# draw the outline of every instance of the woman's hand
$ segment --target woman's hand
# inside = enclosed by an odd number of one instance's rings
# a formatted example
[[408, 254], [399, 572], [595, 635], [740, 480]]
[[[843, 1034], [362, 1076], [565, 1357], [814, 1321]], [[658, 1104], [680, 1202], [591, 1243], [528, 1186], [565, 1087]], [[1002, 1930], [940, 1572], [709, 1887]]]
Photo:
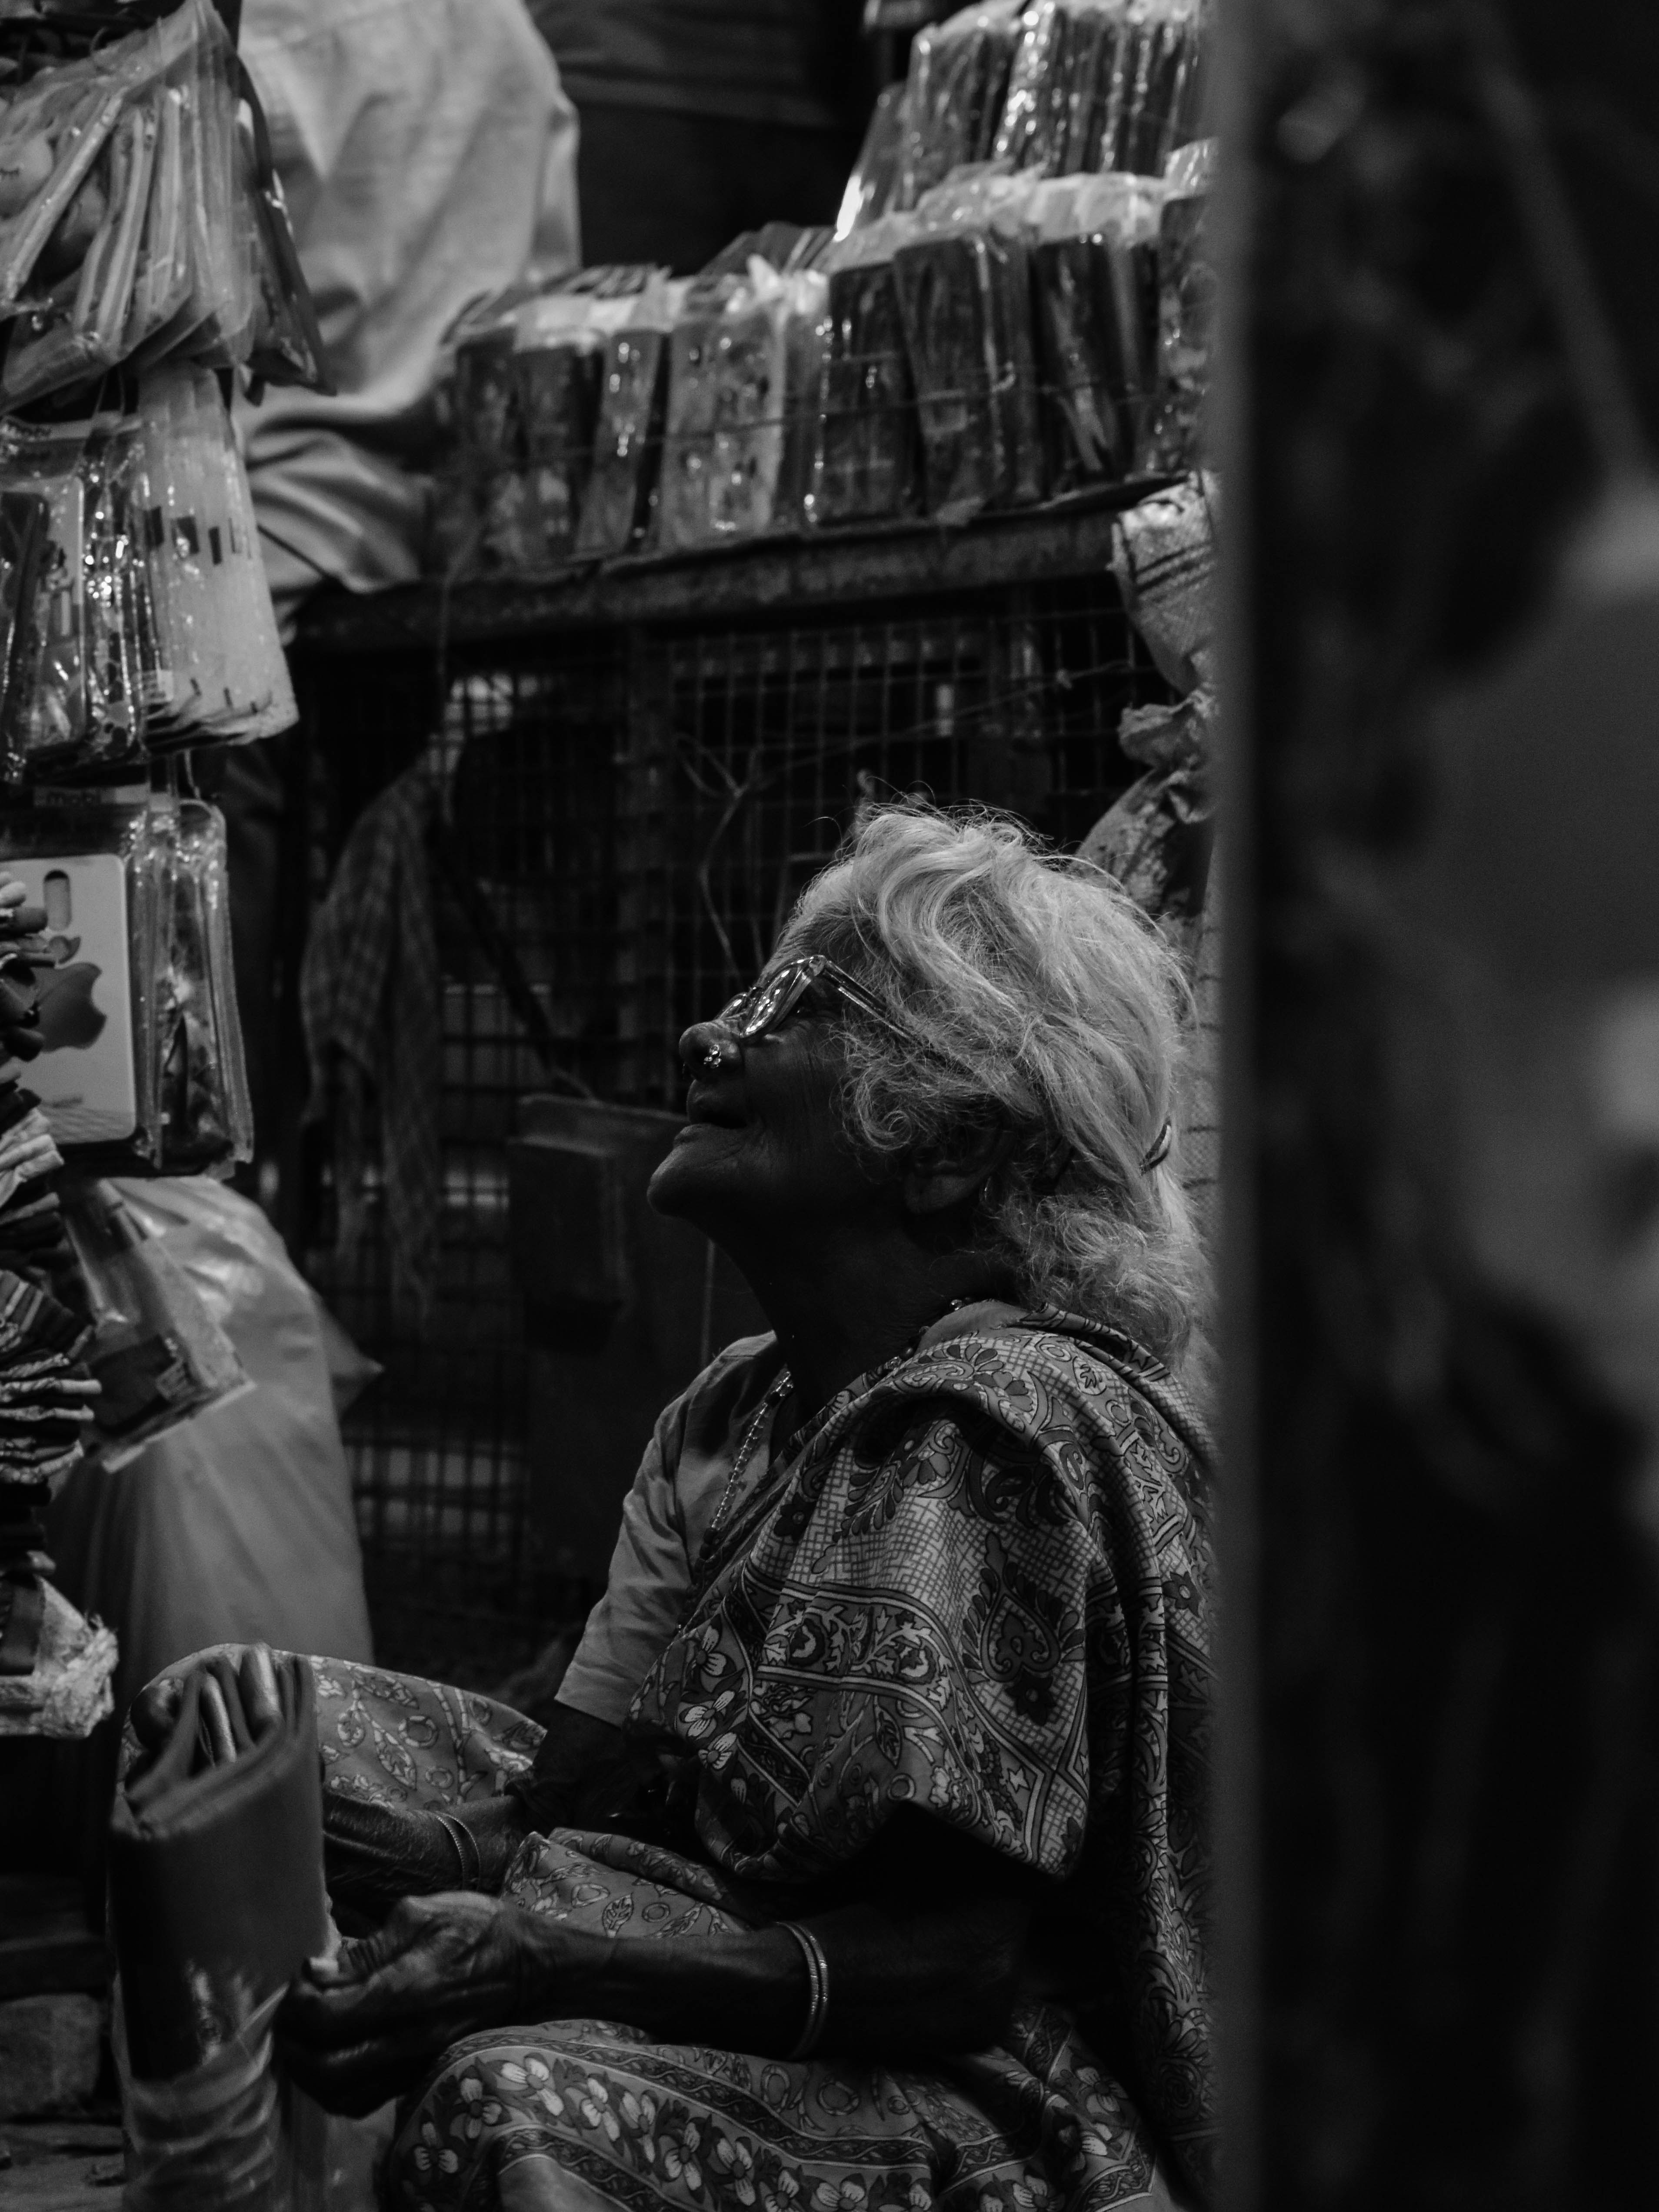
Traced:
[[343, 1944], [336, 1958], [310, 1960], [277, 2013], [276, 2032], [283, 2060], [298, 2085], [330, 2112], [360, 2117], [412, 2087], [452, 2043], [482, 2028], [545, 2016], [550, 1952], [557, 1930], [514, 1906], [464, 1893], [404, 1899], [376, 1936]]

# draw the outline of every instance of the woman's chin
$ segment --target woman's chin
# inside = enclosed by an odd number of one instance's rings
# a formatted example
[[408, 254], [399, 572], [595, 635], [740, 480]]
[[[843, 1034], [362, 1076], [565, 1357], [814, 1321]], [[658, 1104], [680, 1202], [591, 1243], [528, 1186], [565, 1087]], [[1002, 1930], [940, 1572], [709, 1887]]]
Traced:
[[688, 1218], [698, 1226], [706, 1226], [702, 1215], [710, 1205], [718, 1212], [722, 1162], [729, 1158], [734, 1131], [709, 1123], [688, 1122], [676, 1135], [670, 1149], [656, 1167], [647, 1187], [647, 1200], [653, 1210], [663, 1215]]

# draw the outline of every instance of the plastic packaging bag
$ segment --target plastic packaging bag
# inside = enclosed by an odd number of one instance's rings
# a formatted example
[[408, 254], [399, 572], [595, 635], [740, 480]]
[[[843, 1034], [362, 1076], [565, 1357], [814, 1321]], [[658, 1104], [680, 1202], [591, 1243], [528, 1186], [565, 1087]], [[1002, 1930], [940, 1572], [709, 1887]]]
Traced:
[[927, 511], [945, 520], [962, 520], [985, 507], [1030, 503], [1042, 495], [1042, 466], [1030, 319], [1030, 276], [1022, 218], [1035, 179], [964, 172], [927, 198], [917, 210], [917, 238], [898, 247], [893, 258], [898, 300], [916, 392]]
[[1202, 99], [1207, 27], [1202, 0], [1039, 0], [1024, 20], [994, 149], [998, 158], [1052, 175], [1115, 169], [1159, 175], [1171, 150], [1192, 135]]
[[568, 560], [574, 550], [578, 520], [591, 466], [605, 339], [594, 302], [562, 296], [527, 304], [515, 317], [513, 347], [500, 363], [505, 394], [501, 410], [501, 464], [483, 477], [481, 567], [522, 573], [544, 569]]
[[160, 1670], [216, 1642], [265, 1640], [281, 1648], [368, 1660], [373, 1653], [349, 1474], [337, 1421], [342, 1401], [380, 1372], [331, 1321], [258, 1206], [211, 1177], [118, 1178], [114, 1185], [141, 1227], [158, 1237], [229, 1338], [255, 1388], [149, 1444], [139, 1457], [113, 1472], [96, 1457], [70, 1473], [49, 1532], [64, 1585], [84, 1612], [96, 1612], [117, 1631], [121, 1651], [114, 1692], [122, 1709]]
[[1216, 281], [1207, 240], [1207, 204], [1216, 159], [1215, 141], [1193, 142], [1172, 157], [1166, 171], [1158, 233], [1159, 308], [1158, 338], [1158, 392], [1156, 422], [1151, 442], [1151, 465], [1171, 472], [1198, 467], [1201, 453], [1203, 410], [1210, 383], [1215, 309]]
[[251, 1386], [229, 1340], [160, 1241], [142, 1230], [111, 1182], [98, 1181], [70, 1184], [64, 1194], [66, 1224], [86, 1281], [94, 1330], [85, 1356], [101, 1391], [94, 1403], [94, 1422], [106, 1464], [118, 1465], [148, 1441]]
[[805, 515], [815, 525], [900, 516], [915, 511], [921, 502], [915, 399], [892, 260], [897, 247], [918, 235], [915, 216], [890, 216], [854, 231], [831, 246], [824, 260], [827, 295], [817, 438]]
[[260, 553], [246, 474], [215, 376], [199, 367], [169, 365], [143, 380], [138, 417], [148, 494], [143, 534], [155, 638], [154, 668], [147, 678], [155, 705], [144, 732], [151, 751], [275, 733], [298, 718]]
[[[220, 368], [247, 362], [258, 344], [258, 374], [276, 381], [323, 383], [320, 340], [270, 163], [262, 117], [217, 11], [207, 0], [188, 0], [147, 28], [74, 58], [42, 62], [25, 84], [0, 89], [0, 315], [11, 317], [0, 377], [0, 406], [16, 408], [47, 393], [90, 382], [127, 359], [141, 368], [180, 352]], [[238, 123], [242, 101], [248, 103], [252, 137]]]
[[670, 380], [664, 450], [659, 541], [664, 550], [679, 550], [761, 532], [799, 519], [803, 483], [791, 480], [787, 457], [805, 450], [805, 441], [790, 437], [791, 420], [817, 410], [820, 337], [829, 287], [822, 274], [812, 270], [786, 276], [756, 254], [741, 277], [725, 277], [700, 300], [695, 289], [671, 338]]
[[244, 196], [253, 218], [254, 269], [258, 291], [247, 366], [251, 379], [265, 385], [304, 386], [331, 395], [334, 391], [315, 307], [300, 264], [281, 180], [275, 167], [266, 118], [245, 67], [239, 67], [239, 86], [249, 126], [240, 140]]
[[155, 1018], [157, 1094], [161, 1122], [161, 1165], [169, 1174], [221, 1169], [252, 1157], [252, 1114], [236, 1005], [230, 931], [225, 825], [219, 811], [200, 801], [152, 801], [149, 824], [162, 892]]
[[651, 535], [659, 504], [663, 440], [666, 415], [671, 331], [690, 287], [658, 280], [636, 302], [625, 325], [607, 339], [600, 372], [600, 394], [592, 465], [577, 533], [577, 553], [603, 558], [623, 555]]
[[20, 531], [33, 507], [32, 589], [18, 578], [11, 661], [21, 679], [9, 682], [0, 708], [0, 753], [9, 771], [119, 767], [142, 759], [149, 596], [143, 561], [136, 556], [143, 503], [143, 454], [131, 425], [106, 416], [88, 423], [50, 427], [0, 423], [0, 498], [11, 500]]
[[28, 1080], [58, 1146], [117, 1146], [150, 1165], [160, 1161], [161, 1121], [155, 1081], [156, 981], [160, 967], [160, 891], [147, 805], [23, 808], [0, 814], [0, 866], [25, 884], [28, 902], [46, 912], [45, 929], [11, 945], [33, 968], [39, 997], [41, 1050], [29, 1063]]
[[904, 94], [896, 206], [909, 209], [957, 167], [986, 160], [993, 153], [1020, 29], [1020, 0], [981, 0], [939, 25], [921, 30], [913, 43]]
[[1154, 180], [1115, 174], [1046, 181], [1034, 191], [1027, 210], [1049, 489], [1058, 493], [1133, 473], [1150, 435], [1156, 390], [1158, 301], [1157, 240], [1163, 186]]
[[888, 214], [896, 204], [900, 185], [904, 140], [903, 83], [887, 85], [878, 95], [862, 145], [843, 193], [834, 229], [840, 239]]

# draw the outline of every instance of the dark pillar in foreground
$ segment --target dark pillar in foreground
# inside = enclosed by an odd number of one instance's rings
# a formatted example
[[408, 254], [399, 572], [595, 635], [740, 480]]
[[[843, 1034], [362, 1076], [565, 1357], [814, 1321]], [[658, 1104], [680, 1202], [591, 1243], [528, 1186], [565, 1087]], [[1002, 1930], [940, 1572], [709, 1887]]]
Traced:
[[1236, 176], [1249, 187], [1234, 274], [1233, 364], [1244, 374], [1226, 483], [1234, 560], [1236, 792], [1254, 817], [1230, 908], [1236, 1053], [1234, 1344], [1248, 1354], [1234, 1381], [1236, 1613], [1251, 1740], [1233, 1770], [1255, 1868], [1234, 1856], [1233, 1959], [1244, 1964], [1232, 2203], [1267, 2211], [1525, 2212], [1659, 2203], [1656, 1764], [1659, 1483], [1647, 1434], [1659, 1374], [1659, 524], [1641, 489], [1610, 507], [1659, 434], [1659, 10], [1643, 2], [1241, 0], [1234, 48], [1254, 71]]

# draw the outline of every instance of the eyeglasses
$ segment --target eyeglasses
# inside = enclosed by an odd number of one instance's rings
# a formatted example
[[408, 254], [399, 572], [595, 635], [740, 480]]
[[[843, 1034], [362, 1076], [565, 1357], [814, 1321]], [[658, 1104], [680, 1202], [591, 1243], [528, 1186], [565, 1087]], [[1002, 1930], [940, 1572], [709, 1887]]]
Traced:
[[763, 975], [755, 985], [730, 1001], [717, 1018], [719, 1024], [742, 1042], [752, 1042], [776, 1030], [815, 988], [823, 988], [905, 1042], [915, 1042], [854, 976], [825, 955], [809, 955], [786, 961]]

